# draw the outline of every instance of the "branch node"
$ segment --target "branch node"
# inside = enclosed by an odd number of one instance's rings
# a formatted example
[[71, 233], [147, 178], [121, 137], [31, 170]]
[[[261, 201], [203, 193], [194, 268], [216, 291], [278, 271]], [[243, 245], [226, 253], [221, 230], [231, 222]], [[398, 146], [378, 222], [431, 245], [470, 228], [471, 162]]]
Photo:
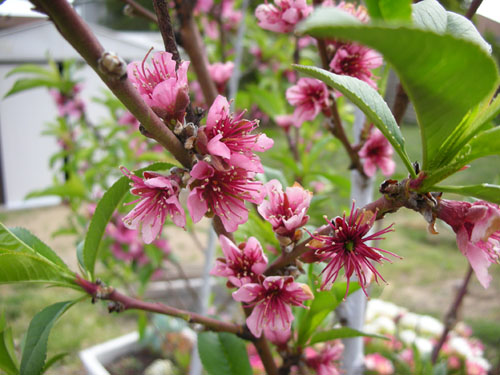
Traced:
[[127, 78], [127, 65], [125, 61], [115, 53], [109, 51], [105, 51], [101, 56], [98, 61], [98, 68], [100, 72], [108, 76], [113, 79], [117, 79], [122, 80]]

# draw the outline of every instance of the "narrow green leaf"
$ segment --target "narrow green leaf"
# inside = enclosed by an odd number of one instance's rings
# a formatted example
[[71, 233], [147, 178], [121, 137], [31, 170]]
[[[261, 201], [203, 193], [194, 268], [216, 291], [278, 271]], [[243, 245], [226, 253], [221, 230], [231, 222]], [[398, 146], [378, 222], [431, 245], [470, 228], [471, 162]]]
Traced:
[[370, 337], [383, 339], [388, 341], [388, 338], [382, 335], [372, 334], [365, 333], [348, 327], [342, 327], [340, 328], [334, 329], [317, 333], [312, 336], [309, 345], [312, 345], [321, 342], [332, 341], [330, 340], [339, 339], [357, 337], [363, 336], [364, 337]]
[[366, 83], [356, 78], [343, 75], [338, 75], [316, 67], [308, 66], [294, 66], [296, 70], [321, 80], [330, 86], [340, 91], [350, 100], [362, 110], [366, 115], [380, 130], [392, 145], [404, 163], [409, 172], [415, 177], [415, 173], [405, 148], [405, 142], [399, 127], [394, 118], [391, 111], [383, 99], [378, 92]]
[[58, 74], [54, 72], [39, 65], [33, 64], [24, 64], [19, 66], [18, 66], [8, 72], [5, 77], [9, 77], [15, 74], [24, 73], [33, 74], [43, 76], [57, 80], [58, 78]]
[[274, 117], [277, 115], [281, 115], [285, 113], [285, 107], [284, 102], [281, 96], [274, 94], [271, 90], [267, 90], [260, 88], [256, 86], [251, 86], [249, 90], [250, 91], [252, 100], [256, 103], [263, 112], [272, 117]]
[[430, 189], [433, 191], [439, 191], [451, 193], [478, 198], [479, 199], [484, 200], [498, 204], [500, 204], [500, 185], [484, 184], [464, 186], [435, 186]]
[[[53, 263], [63, 268], [69, 269], [68, 267], [56, 253], [47, 245], [37, 237], [27, 230], [23, 228], [15, 227], [17, 228], [11, 228], [10, 232], [32, 249], [38, 254], [49, 260]], [[0, 222], [0, 234], [4, 229], [3, 225]]]
[[17, 360], [15, 356], [14, 346], [11, 327], [0, 330], [0, 370], [4, 370], [6, 375], [19, 375]]
[[42, 78], [23, 78], [25, 79], [20, 79], [16, 81], [11, 89], [5, 94], [4, 98], [6, 98], [20, 92], [34, 88], [41, 87], [47, 87], [56, 88], [60, 85], [52, 79]]
[[314, 332], [324, 320], [338, 305], [340, 301], [336, 299], [335, 294], [330, 291], [322, 291], [320, 292], [314, 291], [314, 299], [310, 305], [308, 311], [306, 311], [300, 322], [300, 326], [298, 328], [298, 337], [297, 344], [300, 346], [304, 345], [309, 339]]
[[60, 353], [56, 355], [55, 355], [47, 360], [42, 370], [42, 374], [43, 374], [49, 370], [52, 366], [63, 359], [70, 354], [68, 353]]
[[198, 334], [198, 349], [201, 361], [205, 370], [211, 375], [251, 375], [252, 371], [247, 354], [245, 342], [232, 334], [224, 332], [202, 332]]
[[27, 195], [26, 198], [29, 198], [45, 196], [55, 196], [75, 198], [86, 198], [86, 189], [81, 179], [73, 174], [68, 181], [63, 184], [49, 187], [45, 189], [32, 192]]
[[28, 329], [21, 362], [21, 375], [38, 375], [42, 372], [45, 363], [49, 333], [57, 319], [75, 303], [75, 301], [67, 301], [54, 304], [46, 308], [37, 314], [32, 320]]
[[[129, 182], [129, 177], [123, 176], [108, 189], [99, 202], [90, 223], [85, 239], [83, 251], [83, 259], [86, 270], [93, 276], [96, 259], [106, 227], [112, 215], [130, 189]], [[151, 171], [166, 170], [175, 166], [168, 163], [155, 163], [147, 167], [138, 170], [134, 172], [137, 176], [141, 176], [143, 171]]]
[[379, 0], [366, 0], [365, 2], [371, 19], [376, 20], [383, 20], [383, 15], [379, 5]]
[[39, 282], [79, 289], [74, 281], [74, 275], [39, 256], [33, 255], [27, 253], [11, 251], [0, 247], [0, 283], [29, 282]]
[[332, 287], [332, 291], [334, 292], [336, 297], [338, 301], [342, 301], [345, 296], [346, 298], [349, 296], [353, 293], [361, 289], [361, 284], [360, 286], [359, 282], [355, 282], [351, 281], [349, 284], [349, 289], [347, 295], [347, 297], [346, 294], [347, 282], [335, 282]]
[[500, 127], [497, 127], [490, 129], [479, 134], [474, 137], [465, 147], [463, 152], [459, 154], [459, 158], [464, 162], [464, 165], [476, 159], [487, 156], [492, 155], [500, 155]]
[[[338, 38], [356, 41], [378, 50], [395, 69], [416, 110], [422, 137], [423, 153], [423, 169], [429, 172], [429, 163], [439, 156], [439, 148], [471, 109], [488, 98], [497, 87], [498, 75], [495, 62], [487, 52], [475, 43], [446, 34], [438, 35], [436, 31], [444, 33], [447, 29], [432, 31], [406, 26], [377, 25], [363, 24], [345, 12], [332, 8], [316, 10], [300, 27], [300, 31], [317, 37]], [[443, 63], [443, 56], [446, 56], [446, 64]], [[446, 26], [448, 17], [445, 12]], [[478, 74], [471, 75], [471, 70]]]

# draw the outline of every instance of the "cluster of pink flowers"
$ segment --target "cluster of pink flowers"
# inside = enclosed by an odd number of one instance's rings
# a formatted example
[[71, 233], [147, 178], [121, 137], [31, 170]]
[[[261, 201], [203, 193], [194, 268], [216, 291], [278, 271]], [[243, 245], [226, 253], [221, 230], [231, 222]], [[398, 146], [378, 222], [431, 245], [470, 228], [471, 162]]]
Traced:
[[457, 236], [457, 243], [460, 250], [467, 258], [475, 273], [479, 281], [484, 288], [488, 287], [492, 277], [488, 273], [488, 268], [491, 263], [499, 263], [500, 259], [500, 208], [498, 205], [484, 201], [478, 201], [473, 203], [441, 199], [439, 203], [438, 217], [452, 227]]
[[256, 8], [255, 15], [259, 21], [258, 25], [264, 29], [276, 32], [285, 33], [292, 32], [296, 24], [307, 17], [312, 12], [312, 7], [307, 5], [306, 0], [275, 0], [273, 4], [268, 4], [266, 0], [266, 4], [261, 4]]
[[189, 62], [183, 62], [176, 68], [176, 63], [172, 58], [172, 54], [168, 52], [156, 52], [151, 59], [152, 67], [146, 63], [147, 55], [142, 62], [133, 62], [128, 65], [128, 76], [139, 92], [144, 101], [167, 123], [183, 122], [185, 113], [189, 100], [187, 73]]
[[272, 224], [273, 230], [278, 236], [288, 238], [292, 241], [296, 241], [300, 239], [301, 233], [296, 234], [297, 230], [305, 225], [309, 218], [307, 212], [313, 194], [304, 189], [296, 182], [292, 187], [287, 187], [284, 193], [280, 182], [276, 180], [271, 180], [265, 185], [267, 193], [268, 200], [263, 201], [258, 207], [258, 211], [266, 220]]
[[391, 261], [380, 253], [398, 256], [391, 252], [370, 246], [365, 242], [383, 239], [382, 235], [391, 231], [392, 225], [368, 236], [377, 216], [370, 211], [364, 211], [354, 208], [354, 202], [348, 219], [345, 214], [327, 222], [331, 228], [331, 235], [311, 235], [313, 239], [307, 246], [313, 250], [306, 259], [315, 261], [319, 260], [329, 262], [322, 272], [323, 276], [322, 289], [329, 289], [338, 277], [339, 272], [343, 268], [347, 280], [346, 297], [349, 289], [349, 280], [354, 273], [364, 292], [368, 296], [366, 289], [373, 275], [377, 283], [379, 279], [385, 281], [371, 262]]
[[362, 158], [364, 172], [367, 176], [371, 177], [375, 175], [377, 166], [385, 176], [389, 176], [394, 173], [396, 165], [392, 158], [393, 152], [392, 146], [382, 133], [378, 129], [374, 129], [360, 150], [358, 155]]
[[74, 119], [80, 119], [83, 115], [85, 108], [85, 104], [79, 95], [83, 87], [79, 84], [75, 84], [72, 89], [70, 94], [65, 94], [60, 91], [56, 89], [50, 89], [49, 92], [56, 104], [58, 112], [58, 116], [63, 117], [68, 117]]
[[206, 125], [198, 130], [197, 148], [200, 153], [210, 156], [210, 161], [201, 160], [192, 168], [189, 184], [191, 192], [188, 198], [188, 208], [194, 222], [198, 222], [208, 211], [220, 217], [222, 223], [227, 231], [232, 232], [236, 230], [239, 224], [246, 222], [248, 218], [248, 211], [245, 205], [245, 200], [259, 205], [264, 197], [265, 192], [261, 182], [255, 180], [255, 173], [263, 171], [262, 164], [255, 152], [262, 152], [272, 147], [273, 141], [264, 134], [256, 134], [252, 133], [258, 126], [257, 121], [250, 121], [242, 118], [243, 112], [235, 117], [230, 113], [229, 104], [224, 97], [218, 96], [208, 112]]
[[374, 372], [378, 375], [392, 375], [394, 372], [394, 367], [391, 361], [378, 353], [372, 353], [374, 354], [369, 354], [365, 356], [365, 366], [368, 371]]
[[228, 287], [235, 287], [240, 288], [232, 294], [236, 301], [244, 302], [254, 309], [246, 321], [248, 328], [256, 337], [260, 337], [263, 331], [269, 339], [276, 343], [286, 342], [290, 335], [291, 324], [294, 318], [290, 306], [303, 306], [302, 302], [313, 297], [312, 293], [307, 285], [295, 282], [293, 277], [272, 276], [264, 277], [263, 273], [267, 265], [267, 259], [258, 240], [252, 237], [238, 247], [225, 236], [219, 237], [224, 257], [218, 259], [210, 274], [228, 278]]

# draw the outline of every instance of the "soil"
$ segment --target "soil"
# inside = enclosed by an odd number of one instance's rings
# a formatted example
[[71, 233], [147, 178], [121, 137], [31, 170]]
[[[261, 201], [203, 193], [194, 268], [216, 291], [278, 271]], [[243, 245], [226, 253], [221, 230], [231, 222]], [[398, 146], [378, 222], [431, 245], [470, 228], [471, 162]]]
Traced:
[[157, 353], [151, 350], [147, 349], [143, 349], [138, 352], [132, 354], [128, 354], [118, 358], [114, 363], [105, 368], [110, 372], [111, 375], [142, 375], [145, 369], [155, 360], [161, 358]]

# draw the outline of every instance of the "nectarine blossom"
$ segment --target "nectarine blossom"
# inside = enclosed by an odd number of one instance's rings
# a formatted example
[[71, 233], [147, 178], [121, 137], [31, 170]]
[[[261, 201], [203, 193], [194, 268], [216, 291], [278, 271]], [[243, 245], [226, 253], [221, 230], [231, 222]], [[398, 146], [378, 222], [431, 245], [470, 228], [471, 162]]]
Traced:
[[251, 315], [247, 318], [246, 322], [249, 329], [252, 334], [257, 337], [261, 336], [263, 330], [277, 331], [280, 335], [286, 332], [290, 331], [292, 322], [294, 319], [292, 312], [291, 305], [304, 307], [303, 301], [314, 298], [308, 285], [295, 282], [292, 276], [268, 276], [259, 283], [249, 283], [244, 285], [232, 294], [236, 301], [247, 303], [254, 307]]
[[365, 174], [370, 177], [375, 176], [376, 168], [379, 167], [381, 171], [385, 176], [389, 176], [394, 173], [396, 165], [392, 158], [393, 152], [392, 146], [382, 133], [378, 129], [374, 129], [371, 133], [368, 139], [360, 150], [358, 155], [361, 157]]
[[484, 288], [488, 287], [492, 277], [488, 273], [488, 268], [491, 263], [500, 263], [500, 209], [498, 205], [484, 201], [478, 201], [473, 203], [441, 199], [439, 203], [438, 217], [450, 225], [457, 235], [457, 244], [460, 250], [467, 258], [479, 281]]
[[255, 15], [259, 21], [258, 24], [261, 28], [272, 31], [282, 33], [292, 32], [296, 24], [308, 16], [312, 12], [312, 7], [307, 5], [306, 0], [275, 0], [273, 4], [268, 4], [266, 0], [266, 4], [261, 4], [256, 8]]
[[366, 287], [370, 281], [370, 277], [372, 273], [377, 283], [379, 278], [385, 281], [371, 262], [391, 261], [380, 253], [398, 256], [391, 252], [367, 245], [367, 241], [383, 240], [382, 235], [391, 231], [392, 225], [368, 236], [368, 233], [374, 224], [376, 216], [371, 211], [365, 212], [359, 209], [354, 209], [354, 202], [349, 217], [344, 213], [343, 217], [337, 217], [328, 222], [332, 231], [331, 235], [312, 235], [314, 240], [309, 243], [308, 247], [315, 250], [314, 255], [328, 264], [322, 272], [323, 276], [322, 289], [329, 289], [338, 277], [339, 272], [343, 268], [347, 280], [346, 297], [349, 289], [349, 280], [354, 273], [363, 291], [367, 295]]
[[321, 111], [328, 110], [329, 104], [329, 95], [327, 86], [322, 81], [312, 78], [302, 78], [298, 80], [297, 84], [287, 89], [286, 94], [286, 98], [291, 105], [295, 107], [294, 114], [293, 114], [297, 123], [301, 124], [305, 121], [309, 121], [314, 120]]
[[312, 193], [304, 189], [297, 183], [283, 191], [281, 183], [276, 180], [271, 180], [265, 186], [267, 194], [268, 200], [264, 200], [258, 207], [258, 211], [262, 216], [266, 220], [272, 224], [273, 230], [276, 234], [285, 237], [293, 238], [296, 231], [307, 223], [309, 217], [307, 213], [310, 203], [312, 197]]
[[176, 63], [172, 58], [172, 54], [168, 52], [156, 52], [151, 59], [152, 66], [146, 63], [147, 55], [142, 62], [133, 62], [129, 64], [127, 69], [129, 78], [139, 92], [144, 101], [161, 117], [169, 122], [177, 120], [182, 122], [184, 118], [186, 108], [189, 103], [189, 98], [187, 72], [189, 62], [182, 62], [176, 70]]
[[122, 173], [132, 180], [132, 188], [130, 191], [132, 194], [140, 197], [136, 200], [127, 204], [129, 205], [138, 203], [123, 219], [126, 226], [131, 229], [137, 229], [141, 228], [142, 238], [148, 244], [152, 242], [160, 235], [167, 216], [171, 216], [173, 221], [177, 226], [184, 227], [186, 223], [185, 213], [182, 206], [179, 201], [180, 185], [180, 181], [179, 177], [175, 175], [165, 176], [155, 172], [147, 171], [143, 173], [144, 178], [138, 177], [122, 166]]
[[232, 286], [240, 287], [245, 284], [258, 281], [257, 276], [263, 273], [267, 265], [267, 258], [263, 252], [262, 247], [258, 240], [254, 237], [250, 237], [247, 241], [241, 244], [237, 247], [234, 243], [222, 234], [219, 238], [224, 256], [224, 258], [218, 258], [215, 265], [210, 274], [217, 276], [227, 277]]

